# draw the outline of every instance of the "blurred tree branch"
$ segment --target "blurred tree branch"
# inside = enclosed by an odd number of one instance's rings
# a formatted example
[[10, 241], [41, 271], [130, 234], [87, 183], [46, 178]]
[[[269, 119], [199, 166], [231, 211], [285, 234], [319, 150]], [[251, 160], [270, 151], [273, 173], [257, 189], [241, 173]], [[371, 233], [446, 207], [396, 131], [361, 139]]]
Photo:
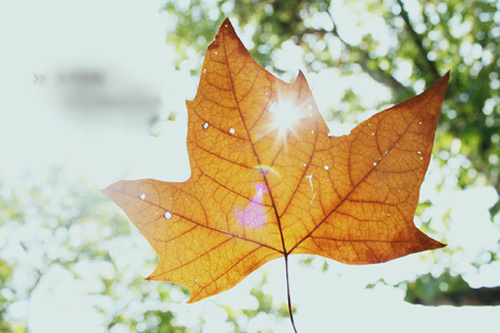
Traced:
[[[401, 9], [401, 16], [405, 22], [406, 29], [411, 37], [414, 43], [418, 49], [421, 57], [426, 65], [427, 71], [431, 73], [433, 77], [432, 81], [437, 81], [441, 76], [438, 71], [435, 63], [428, 58], [428, 52], [424, 46], [422, 37], [416, 32], [411, 23], [408, 12], [406, 10], [402, 0], [396, 0]], [[426, 72], [424, 69], [422, 72]]]
[[353, 46], [346, 42], [339, 34], [334, 23], [333, 34], [342, 42], [343, 46], [347, 49], [349, 53], [358, 53], [360, 59], [358, 63], [365, 72], [371, 76], [374, 80], [389, 87], [393, 92], [397, 100], [400, 100], [404, 94], [409, 92], [409, 89], [398, 81], [390, 74], [378, 67], [373, 68], [367, 65], [370, 58], [368, 51], [363, 50], [359, 47]]

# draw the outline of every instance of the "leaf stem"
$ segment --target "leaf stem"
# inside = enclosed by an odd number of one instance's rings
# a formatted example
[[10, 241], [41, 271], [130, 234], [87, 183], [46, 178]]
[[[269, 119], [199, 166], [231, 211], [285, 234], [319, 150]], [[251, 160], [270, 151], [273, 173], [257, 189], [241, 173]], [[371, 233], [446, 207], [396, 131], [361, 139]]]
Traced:
[[289, 273], [288, 262], [288, 255], [285, 253], [284, 257], [285, 263], [286, 280], [287, 292], [287, 297], [289, 314], [292, 326], [295, 333], [299, 333], [298, 332], [295, 325], [293, 315], [291, 300], [290, 291]]

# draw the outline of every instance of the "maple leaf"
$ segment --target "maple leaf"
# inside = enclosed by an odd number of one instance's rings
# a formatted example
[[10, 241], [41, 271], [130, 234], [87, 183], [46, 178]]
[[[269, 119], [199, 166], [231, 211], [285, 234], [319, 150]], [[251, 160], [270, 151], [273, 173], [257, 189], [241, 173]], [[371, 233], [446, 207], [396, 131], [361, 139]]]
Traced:
[[418, 201], [420, 187], [429, 164], [436, 126], [448, 80], [449, 73], [422, 94], [375, 115], [353, 129], [349, 135], [338, 137], [329, 136], [329, 130], [318, 110], [302, 71], [293, 83], [284, 83], [255, 62], [236, 35], [227, 18], [206, 53], [197, 94], [193, 101], [187, 101], [188, 117], [187, 144], [192, 175], [185, 183], [173, 183], [149, 179], [117, 182], [102, 191], [122, 208], [160, 256], [158, 266], [148, 279], [173, 282], [188, 287], [191, 292], [189, 302], [194, 302], [231, 288], [253, 271], [270, 260], [283, 257], [288, 278], [288, 256], [292, 254], [316, 254], [348, 264], [366, 264], [383, 262], [420, 251], [438, 248], [444, 245], [428, 237], [415, 227], [413, 219]]

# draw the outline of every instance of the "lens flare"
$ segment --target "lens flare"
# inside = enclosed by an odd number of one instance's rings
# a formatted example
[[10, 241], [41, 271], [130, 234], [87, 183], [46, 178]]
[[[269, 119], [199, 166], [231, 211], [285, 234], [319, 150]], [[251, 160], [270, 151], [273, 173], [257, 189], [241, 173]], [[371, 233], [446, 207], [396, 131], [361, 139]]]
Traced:
[[277, 171], [273, 168], [271, 166], [263, 165], [258, 165], [257, 167], [256, 165], [253, 169], [262, 172], [260, 173], [266, 176], [270, 174], [274, 174], [276, 176], [280, 179], [281, 179], [281, 177]]
[[255, 228], [260, 227], [264, 225], [266, 221], [266, 213], [263, 206], [263, 195], [267, 190], [265, 186], [261, 184], [255, 185], [256, 193], [255, 197], [251, 200], [249, 208], [244, 209], [240, 209], [234, 208], [234, 213], [236, 218], [240, 224], [244, 227], [248, 227]]

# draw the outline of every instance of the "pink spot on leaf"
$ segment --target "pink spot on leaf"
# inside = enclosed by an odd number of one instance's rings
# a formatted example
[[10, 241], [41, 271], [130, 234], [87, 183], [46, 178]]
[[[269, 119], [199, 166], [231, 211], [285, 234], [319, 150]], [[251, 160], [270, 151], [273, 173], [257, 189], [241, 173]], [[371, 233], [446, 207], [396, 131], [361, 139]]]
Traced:
[[250, 204], [247, 208], [243, 209], [234, 208], [234, 212], [235, 216], [240, 224], [245, 227], [249, 227], [254, 228], [260, 227], [264, 225], [266, 221], [266, 213], [262, 205], [263, 201], [263, 195], [267, 190], [265, 186], [261, 184], [257, 184], [255, 187], [257, 193], [251, 201]]

